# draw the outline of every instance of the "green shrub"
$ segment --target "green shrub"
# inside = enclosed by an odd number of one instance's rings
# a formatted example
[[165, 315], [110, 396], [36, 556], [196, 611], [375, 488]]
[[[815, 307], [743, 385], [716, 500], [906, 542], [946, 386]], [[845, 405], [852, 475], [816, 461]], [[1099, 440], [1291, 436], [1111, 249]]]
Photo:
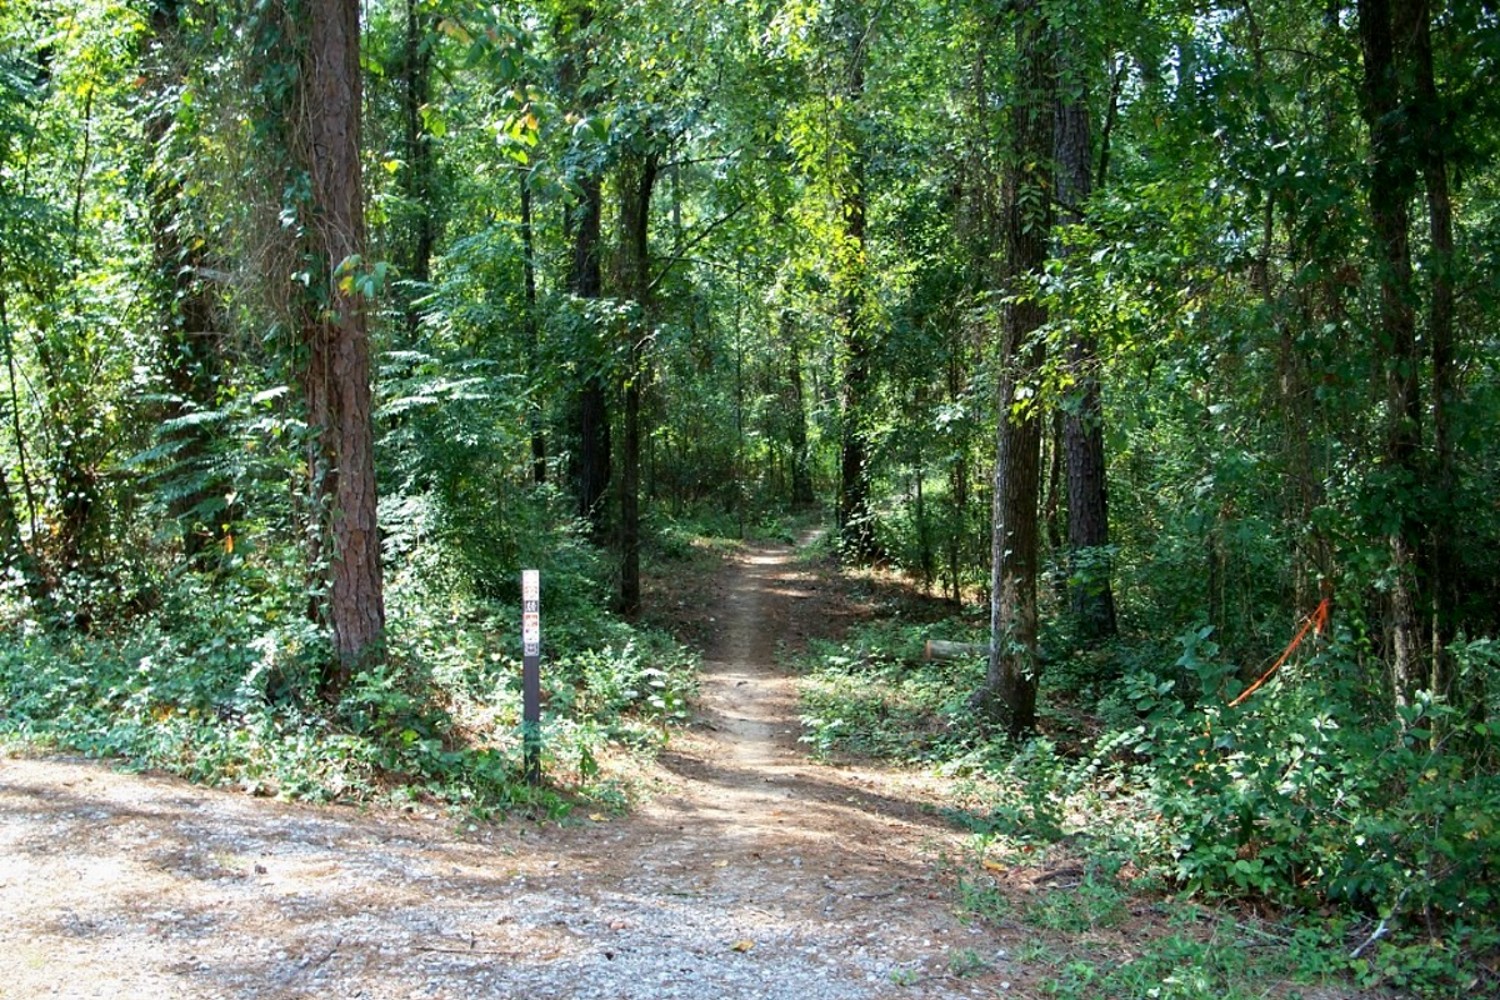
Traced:
[[[969, 802], [949, 813], [999, 856], [1031, 864], [1046, 850], [1084, 855], [1089, 878], [1068, 898], [1045, 897], [1024, 912], [1028, 921], [1055, 930], [1108, 924], [1125, 883], [1105, 877], [1129, 858], [1132, 886], [1153, 885], [1212, 900], [1245, 901], [1286, 916], [1329, 973], [1353, 974], [1366, 984], [1442, 996], [1486, 976], [1479, 959], [1500, 947], [1495, 911], [1500, 884], [1500, 750], [1491, 727], [1426, 696], [1399, 712], [1381, 707], [1359, 643], [1342, 633], [1312, 643], [1240, 707], [1230, 707], [1246, 683], [1205, 627], [1187, 630], [1172, 647], [1122, 640], [1097, 651], [1056, 660], [1066, 666], [1042, 677], [1049, 724], [1068, 740], [1046, 735], [1016, 747], [989, 733], [967, 710], [967, 698], [983, 679], [982, 657], [970, 662], [920, 663], [922, 629], [897, 622], [863, 627], [843, 642], [812, 645], [803, 682], [804, 738], [822, 754], [859, 753], [932, 766], [963, 781]], [[1193, 975], [1172, 967], [1176, 948], [1200, 947], [1189, 937], [1161, 942], [1164, 953], [1112, 971], [1086, 966], [1060, 972], [1054, 984], [1062, 995], [1208, 996], [1246, 971], [1227, 966]], [[1488, 643], [1455, 643], [1456, 676], [1488, 669]], [[1055, 717], [1062, 705], [1097, 692], [1098, 711], [1080, 725]], [[979, 886], [959, 887], [987, 911]], [[1306, 918], [1315, 912], [1338, 915], [1321, 923]], [[1348, 955], [1374, 934], [1356, 961]]]
[[[305, 617], [302, 561], [294, 548], [243, 546], [238, 558], [210, 575], [183, 571], [160, 586], [157, 605], [109, 630], [61, 630], [18, 618], [0, 642], [0, 733], [24, 742], [72, 748], [217, 784], [237, 784], [253, 792], [300, 798], [417, 798], [483, 815], [525, 804], [556, 813], [569, 807], [556, 790], [532, 790], [520, 782], [519, 587], [470, 581], [467, 563], [447, 560], [449, 539], [423, 533], [430, 506], [413, 501], [399, 514], [387, 590], [388, 625], [384, 658], [356, 675], [337, 707], [323, 704], [318, 695], [321, 665], [329, 660], [327, 637]], [[618, 804], [621, 793], [601, 775], [597, 760], [607, 736], [638, 747], [660, 741], [665, 723], [682, 719], [697, 662], [665, 635], [637, 630], [608, 613], [596, 558], [565, 524], [529, 540], [544, 571], [545, 770], [556, 786], [572, 795]], [[509, 599], [489, 594], [510, 589]]]

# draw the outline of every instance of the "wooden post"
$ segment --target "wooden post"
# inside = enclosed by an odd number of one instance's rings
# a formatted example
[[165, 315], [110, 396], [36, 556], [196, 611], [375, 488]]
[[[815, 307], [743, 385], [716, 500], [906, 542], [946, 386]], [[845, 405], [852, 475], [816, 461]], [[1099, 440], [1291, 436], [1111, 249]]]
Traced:
[[541, 779], [540, 758], [540, 683], [539, 670], [540, 648], [539, 572], [535, 570], [524, 570], [522, 582], [523, 699], [523, 720], [522, 724], [524, 771], [527, 784], [538, 785]]

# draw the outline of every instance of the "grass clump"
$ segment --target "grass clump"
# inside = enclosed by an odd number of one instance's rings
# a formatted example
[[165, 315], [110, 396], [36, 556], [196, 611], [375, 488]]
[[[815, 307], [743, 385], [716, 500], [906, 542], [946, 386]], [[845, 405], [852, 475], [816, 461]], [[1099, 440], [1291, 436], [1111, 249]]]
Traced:
[[823, 759], [854, 753], [907, 762], [941, 762], [956, 759], [975, 749], [968, 700], [984, 670], [978, 658], [945, 663], [942, 667], [919, 666], [930, 627], [897, 619], [868, 624], [841, 642], [813, 641], [800, 665], [804, 675], [801, 687], [803, 739]]

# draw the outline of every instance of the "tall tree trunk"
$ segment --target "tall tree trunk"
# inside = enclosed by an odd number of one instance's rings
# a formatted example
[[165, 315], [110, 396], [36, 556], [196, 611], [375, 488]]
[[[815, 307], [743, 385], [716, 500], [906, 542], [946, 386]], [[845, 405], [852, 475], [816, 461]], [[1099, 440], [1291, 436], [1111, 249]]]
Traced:
[[[950, 516], [952, 520], [947, 536], [947, 558], [951, 600], [956, 604], [962, 604], [963, 559], [969, 514], [969, 442], [966, 435], [958, 443], [949, 474]], [[955, 405], [959, 404], [963, 395], [963, 340], [958, 327], [956, 323], [948, 361], [947, 384], [949, 403]]]
[[[523, 249], [523, 275], [525, 299], [525, 330], [528, 361], [534, 391], [541, 374], [540, 337], [536, 274], [536, 249], [532, 210], [531, 175], [529, 171], [520, 175], [521, 232]], [[534, 399], [528, 409], [528, 422], [530, 430], [533, 482], [538, 485], [545, 484], [547, 476], [547, 454], [541, 401]]]
[[846, 49], [842, 97], [846, 103], [842, 125], [850, 145], [848, 173], [838, 179], [844, 227], [841, 268], [843, 289], [839, 300], [845, 359], [841, 399], [840, 487], [838, 496], [837, 517], [842, 551], [856, 562], [869, 562], [879, 556], [871, 499], [868, 399], [871, 377], [871, 333], [866, 316], [866, 252], [867, 198], [864, 157], [855, 120], [860, 114], [865, 91], [865, 57], [870, 27], [868, 13], [859, 4], [845, 3], [839, 10], [839, 26]]
[[1095, 186], [1100, 189], [1104, 188], [1108, 181], [1113, 132], [1118, 118], [1120, 101], [1130, 65], [1130, 60], [1122, 58], [1111, 58], [1111, 85], [1103, 123]]
[[1052, 218], [1052, 158], [1054, 151], [1054, 41], [1038, 0], [1021, 0], [1015, 5], [1017, 52], [1020, 61], [1004, 187], [1005, 285], [1008, 300], [1003, 318], [992, 541], [991, 645], [986, 683], [976, 697], [980, 707], [1018, 740], [1034, 731], [1039, 668], [1037, 592], [1041, 419], [1033, 400], [1024, 400], [1018, 390], [1034, 385], [1044, 360], [1043, 346], [1033, 335], [1046, 321], [1046, 310], [1027, 287], [1039, 279], [1046, 262]]
[[1364, 61], [1363, 108], [1371, 139], [1372, 159], [1368, 197], [1378, 253], [1380, 294], [1377, 346], [1384, 367], [1386, 406], [1384, 461], [1394, 520], [1387, 539], [1392, 569], [1388, 598], [1391, 678], [1396, 705], [1406, 705], [1419, 686], [1423, 651], [1417, 572], [1421, 563], [1420, 533], [1411, 495], [1420, 480], [1419, 459], [1421, 406], [1418, 380], [1420, 365], [1413, 308], [1409, 235], [1410, 202], [1416, 190], [1417, 172], [1409, 148], [1411, 140], [1408, 117], [1401, 113], [1400, 72], [1394, 38], [1410, 36], [1412, 0], [1395, 0], [1395, 25], [1391, 0], [1358, 0], [1358, 25]]
[[365, 247], [360, 161], [361, 79], [359, 57], [359, 6], [356, 0], [308, 0], [304, 59], [299, 78], [294, 153], [310, 182], [311, 199], [304, 220], [308, 257], [323, 262], [325, 284], [306, 300], [300, 326], [308, 360], [303, 374], [310, 438], [309, 475], [315, 528], [311, 542], [312, 565], [327, 587], [320, 609], [332, 631], [335, 661], [323, 685], [324, 698], [335, 702], [352, 678], [376, 654], [385, 625], [374, 469], [370, 350], [366, 319], [354, 278]]
[[405, 318], [409, 335], [416, 338], [419, 319], [414, 300], [425, 294], [421, 287], [428, 284], [437, 235], [431, 137], [425, 126], [422, 112], [431, 99], [431, 52], [428, 40], [431, 18], [420, 10], [422, 0], [405, 0], [405, 28], [401, 98], [406, 167], [401, 175], [404, 196], [416, 212], [407, 242], [404, 266], [405, 277], [418, 287], [412, 289], [405, 304]]
[[812, 505], [815, 501], [811, 467], [801, 353], [795, 334], [793, 317], [789, 310], [783, 310], [780, 319], [782, 340], [787, 346], [787, 375], [793, 409], [788, 426], [789, 443], [791, 454], [791, 506], [793, 510], [803, 509]]
[[1452, 140], [1437, 86], [1433, 65], [1430, 0], [1407, 0], [1411, 5], [1411, 58], [1415, 88], [1413, 117], [1426, 196], [1431, 247], [1431, 287], [1427, 329], [1432, 365], [1432, 422], [1436, 465], [1433, 531], [1430, 540], [1431, 567], [1429, 584], [1433, 606], [1433, 638], [1430, 686], [1433, 691], [1460, 700], [1465, 693], [1452, 691], [1446, 646], [1456, 634], [1459, 598], [1458, 575], [1460, 533], [1445, 528], [1454, 516], [1456, 469], [1449, 414], [1456, 397], [1454, 326], [1455, 298], [1452, 277], [1454, 262], [1453, 212], [1448, 179], [1447, 150]]
[[[14, 567], [20, 571], [28, 595], [37, 607], [48, 613], [53, 610], [51, 586], [43, 567], [21, 532], [20, 519], [5, 470], [0, 469], [0, 502], [6, 506], [0, 515], [6, 522], [0, 525], [0, 544], [4, 549], [4, 567]], [[0, 284], [0, 336], [3, 340], [8, 380], [8, 401], [9, 419], [18, 458], [18, 473], [28, 509], [29, 537], [34, 540], [38, 533], [36, 502], [26, 464], [27, 450], [22, 426], [13, 339], [8, 309], [7, 290]], [[0, 274], [4, 271], [4, 250], [0, 247]]]
[[[852, 292], [845, 295], [843, 307], [845, 362], [841, 394], [840, 483], [837, 512], [841, 546], [845, 554], [857, 563], [866, 563], [877, 557], [879, 552], [871, 503], [871, 475], [866, 408], [870, 379], [870, 353], [860, 294]], [[857, 242], [862, 246], [863, 213], [862, 204], [850, 212], [849, 229], [851, 238], [857, 229], [862, 234]]]
[[[578, 446], [570, 464], [580, 516], [587, 521], [596, 541], [605, 539], [607, 531], [607, 494], [611, 473], [611, 433], [607, 391], [597, 341], [589, 337], [589, 356], [582, 359], [585, 374], [574, 398], [573, 423], [578, 433]], [[568, 289], [578, 299], [595, 300], [602, 296], [601, 251], [602, 182], [596, 167], [577, 179], [578, 202], [569, 220], [572, 242]], [[596, 13], [589, 3], [566, 3], [560, 17], [558, 33], [563, 55], [559, 69], [560, 90], [582, 115], [591, 112], [599, 96], [585, 87], [596, 56], [588, 32]]]
[[[1095, 333], [1085, 322], [1074, 323], [1067, 362], [1077, 404], [1068, 407], [1063, 418], [1064, 449], [1066, 453], [1068, 559], [1072, 610], [1083, 639], [1096, 641], [1114, 636], [1117, 630], [1109, 553], [1108, 506], [1098, 351]], [[1092, 193], [1092, 159], [1090, 117], [1081, 66], [1070, 57], [1063, 68], [1065, 92], [1058, 100], [1056, 122], [1056, 188], [1065, 226], [1082, 224], [1084, 208]], [[1059, 250], [1065, 258], [1074, 255], [1076, 248], [1066, 237]]]
[[[1285, 482], [1284, 522], [1296, 528], [1300, 537], [1293, 551], [1293, 600], [1300, 616], [1325, 596], [1331, 596], [1332, 551], [1326, 531], [1316, 523], [1314, 512], [1324, 499], [1323, 484], [1319, 473], [1319, 434], [1314, 422], [1313, 397], [1305, 348], [1299, 345], [1298, 331], [1317, 330], [1321, 324], [1316, 293], [1327, 295], [1326, 279], [1317, 287], [1298, 291], [1299, 307], [1296, 317], [1277, 319], [1277, 416], [1283, 426]], [[1309, 260], [1311, 251], [1301, 247], [1292, 259]]]
[[920, 440], [918, 438], [914, 460], [915, 498], [915, 513], [918, 542], [918, 562], [923, 590], [930, 595], [932, 591], [933, 583], [936, 576], [936, 557], [933, 544], [931, 527], [925, 503], [925, 484], [926, 466]]
[[[603, 539], [606, 533], [607, 511], [606, 497], [611, 476], [611, 429], [604, 375], [598, 369], [603, 359], [594, 358], [575, 398], [578, 450], [574, 460], [574, 474], [580, 516], [588, 522], [596, 539]], [[581, 199], [574, 222], [574, 238], [570, 290], [579, 299], [596, 300], [603, 294], [599, 250], [600, 238], [601, 180], [596, 176], [585, 179], [581, 186]]]
[[201, 276], [207, 261], [202, 239], [194, 239], [194, 224], [184, 209], [181, 165], [186, 151], [171, 134], [180, 90], [188, 73], [181, 39], [181, 6], [178, 0], [159, 0], [152, 7], [146, 69], [156, 98], [143, 126], [152, 161], [147, 174], [150, 231], [162, 329], [162, 365], [171, 398], [165, 415], [177, 425], [161, 435], [173, 454], [171, 479], [177, 484], [169, 510], [181, 527], [185, 557], [196, 563], [223, 530], [224, 516], [205, 524], [205, 510], [225, 490], [204, 465], [213, 444], [208, 424], [188, 422], [183, 418], [216, 408], [220, 363], [214, 295]]
[[628, 616], [635, 616], [641, 609], [639, 492], [641, 447], [641, 401], [643, 385], [647, 378], [646, 347], [651, 331], [649, 232], [650, 204], [659, 168], [656, 153], [633, 154], [627, 155], [619, 171], [621, 243], [620, 249], [621, 293], [636, 305], [634, 320], [626, 324], [626, 348], [627, 366], [624, 389], [624, 434], [620, 498], [621, 590], [621, 611]]
[[[1045, 479], [1041, 487], [1041, 499], [1040, 520], [1047, 550], [1054, 561], [1067, 559], [1067, 550], [1064, 539], [1062, 523], [1066, 515], [1063, 494], [1063, 458], [1065, 451], [1064, 428], [1064, 414], [1058, 411], [1051, 413], [1042, 437], [1042, 457], [1046, 467]], [[1066, 603], [1068, 595], [1067, 573], [1054, 572], [1050, 580], [1054, 597], [1061, 603]]]

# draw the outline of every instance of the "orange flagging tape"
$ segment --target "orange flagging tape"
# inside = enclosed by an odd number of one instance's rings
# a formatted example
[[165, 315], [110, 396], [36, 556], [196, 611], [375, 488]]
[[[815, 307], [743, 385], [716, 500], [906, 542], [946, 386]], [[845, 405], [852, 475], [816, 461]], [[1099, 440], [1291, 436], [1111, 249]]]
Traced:
[[1271, 667], [1243, 692], [1229, 704], [1230, 709], [1237, 707], [1247, 699], [1275, 674], [1302, 642], [1309, 629], [1314, 629], [1319, 635], [1323, 632], [1327, 624], [1330, 608], [1330, 599], [1325, 597], [1312, 614], [1305, 619], [1303, 624], [1286, 649]]

